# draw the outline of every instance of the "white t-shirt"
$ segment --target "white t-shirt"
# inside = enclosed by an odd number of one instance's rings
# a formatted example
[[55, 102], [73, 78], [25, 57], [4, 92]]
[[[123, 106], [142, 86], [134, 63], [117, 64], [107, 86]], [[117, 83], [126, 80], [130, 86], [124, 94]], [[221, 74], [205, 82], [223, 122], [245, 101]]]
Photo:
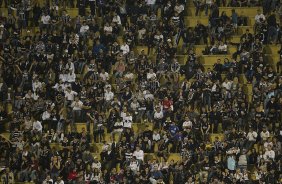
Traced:
[[161, 137], [160, 138], [160, 134], [153, 134], [152, 139], [152, 140], [157, 141], [159, 141]]
[[68, 101], [73, 101], [75, 96], [76, 95], [78, 94], [74, 91], [70, 91], [70, 92], [66, 90], [65, 92], [65, 96]]
[[60, 181], [56, 181], [55, 184], [64, 184], [64, 181], [62, 180]]
[[106, 71], [105, 73], [101, 73], [99, 74], [100, 78], [104, 81], [107, 81], [109, 79], [109, 75]]
[[255, 16], [255, 20], [257, 23], [261, 23], [260, 22], [261, 17], [264, 21], [265, 19], [265, 18], [264, 14], [260, 13], [262, 14], [258, 14]]
[[178, 14], [179, 14], [184, 11], [184, 6], [182, 5], [177, 5], [179, 6], [175, 6], [174, 9]]
[[125, 116], [123, 119], [123, 127], [126, 128], [131, 128], [132, 126], [132, 116]]
[[156, 111], [154, 114], [154, 118], [157, 119], [162, 119], [164, 116], [162, 111], [158, 112]]
[[121, 46], [120, 49], [121, 50], [122, 50], [124, 55], [130, 52], [130, 49], [128, 45], [126, 44], [125, 44]]
[[39, 88], [39, 90], [42, 86], [42, 83], [39, 81], [35, 81], [34, 83], [33, 81], [32, 88], [33, 86], [33, 91], [37, 91], [35, 90]]
[[157, 0], [145, 0], [146, 4], [149, 5], [155, 5], [156, 1]]
[[147, 78], [148, 80], [154, 77], [156, 78], [156, 74], [154, 73], [147, 73]]
[[42, 15], [41, 19], [42, 23], [46, 25], [47, 24], [49, 24], [51, 17], [48, 15]]
[[218, 46], [219, 51], [223, 51], [227, 52], [227, 45], [225, 44], [221, 45]]
[[82, 110], [83, 105], [82, 101], [77, 101], [79, 102], [73, 101], [75, 102], [72, 102], [71, 106], [73, 109], [74, 110]]
[[185, 121], [185, 123], [184, 121], [182, 126], [183, 128], [186, 127], [192, 128], [192, 121]]
[[273, 147], [273, 143], [272, 142], [268, 142], [268, 141], [264, 143], [264, 148], [268, 149], [266, 148], [269, 146]]
[[33, 122], [33, 130], [36, 130], [40, 132], [42, 131], [42, 125], [40, 121], [37, 121]]
[[101, 163], [99, 162], [95, 163], [94, 161], [91, 166], [92, 169], [95, 169], [96, 168], [100, 170], [101, 168]]
[[249, 132], [247, 135], [247, 139], [250, 141], [256, 141], [257, 135], [257, 134], [254, 130], [253, 132]]
[[117, 15], [113, 17], [112, 22], [117, 23], [119, 25], [121, 25], [121, 20], [119, 16]]
[[110, 92], [106, 91], [104, 95], [105, 100], [107, 101], [111, 101], [112, 100], [114, 96], [113, 92], [109, 91]]
[[50, 118], [51, 116], [51, 115], [48, 111], [44, 111], [46, 112], [43, 112], [42, 116], [42, 120], [45, 120]]
[[139, 171], [139, 165], [138, 161], [133, 161], [135, 162], [131, 161], [129, 166], [132, 171]]
[[108, 33], [112, 33], [113, 30], [111, 26], [104, 26], [104, 31]]
[[89, 30], [89, 26], [87, 25], [83, 25], [82, 27], [81, 25], [80, 32], [80, 33], [84, 34], [85, 33]]
[[143, 161], [144, 159], [144, 154], [143, 150], [138, 150], [140, 151], [134, 151], [133, 156], [137, 157], [136, 158], [136, 159], [141, 160]]
[[270, 135], [269, 131], [264, 131], [266, 132], [262, 131], [260, 134], [260, 135], [262, 139], [262, 140], [266, 141], [268, 137], [269, 139]]
[[268, 152], [267, 150], [263, 156], [265, 160], [273, 159], [274, 161], [275, 157], [275, 152], [272, 150], [268, 150]]
[[228, 90], [230, 90], [232, 85], [232, 82], [228, 81], [229, 82], [224, 82], [222, 83], [222, 87], [223, 87]]

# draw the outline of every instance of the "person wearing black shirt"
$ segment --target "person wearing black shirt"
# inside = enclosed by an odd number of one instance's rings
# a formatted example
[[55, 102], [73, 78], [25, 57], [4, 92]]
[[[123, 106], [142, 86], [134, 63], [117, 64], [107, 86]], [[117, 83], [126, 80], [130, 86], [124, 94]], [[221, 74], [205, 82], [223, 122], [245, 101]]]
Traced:
[[203, 89], [203, 104], [207, 110], [210, 110], [211, 108], [211, 91], [212, 85], [210, 84], [212, 84], [210, 80], [208, 78], [208, 81], [204, 84]]
[[207, 136], [209, 135], [210, 125], [209, 120], [208, 122], [207, 118], [203, 118], [201, 122], [201, 132], [204, 140], [206, 140]]
[[219, 113], [216, 107], [213, 107], [210, 113], [209, 112], [209, 117], [211, 124], [212, 131], [213, 133], [217, 133], [218, 131], [218, 125], [220, 122], [220, 111]]
[[194, 30], [194, 31], [196, 35], [196, 44], [200, 44], [198, 43], [202, 40], [200, 39], [203, 39], [205, 45], [206, 43], [207, 45], [207, 36], [208, 38], [207, 28], [199, 21], [198, 21], [196, 26]]
[[273, 11], [270, 16], [269, 16], [267, 20], [268, 28], [268, 38], [267, 36], [268, 43], [276, 43], [278, 35], [277, 28], [276, 15], [274, 11]]

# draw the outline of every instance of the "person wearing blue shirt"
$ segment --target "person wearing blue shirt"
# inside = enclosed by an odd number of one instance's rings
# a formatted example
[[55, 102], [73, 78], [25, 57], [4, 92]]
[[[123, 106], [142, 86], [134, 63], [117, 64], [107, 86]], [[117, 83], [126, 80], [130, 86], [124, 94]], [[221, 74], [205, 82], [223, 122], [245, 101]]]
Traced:
[[227, 168], [231, 171], [235, 171], [236, 167], [236, 161], [234, 156], [232, 155], [230, 155], [227, 160]]
[[171, 125], [169, 127], [169, 131], [171, 136], [174, 137], [177, 133], [179, 130], [178, 126], [176, 126], [174, 122], [171, 122]]
[[96, 40], [96, 42], [94, 46], [93, 47], [92, 51], [93, 55], [98, 55], [100, 51], [101, 50], [105, 51], [105, 47], [102, 43], [101, 44], [99, 40]]

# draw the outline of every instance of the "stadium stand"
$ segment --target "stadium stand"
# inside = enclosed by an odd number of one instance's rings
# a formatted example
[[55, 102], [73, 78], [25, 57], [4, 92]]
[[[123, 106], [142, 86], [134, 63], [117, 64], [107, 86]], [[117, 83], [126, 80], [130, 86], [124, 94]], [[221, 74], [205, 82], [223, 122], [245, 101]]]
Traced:
[[251, 184], [261, 183], [274, 184], [282, 183], [282, 164], [281, 159], [282, 123], [282, 57], [281, 36], [282, 4], [276, 0], [147, 0], [0, 0], [0, 182], [6, 184], [140, 184], [195, 184], [242, 183]]

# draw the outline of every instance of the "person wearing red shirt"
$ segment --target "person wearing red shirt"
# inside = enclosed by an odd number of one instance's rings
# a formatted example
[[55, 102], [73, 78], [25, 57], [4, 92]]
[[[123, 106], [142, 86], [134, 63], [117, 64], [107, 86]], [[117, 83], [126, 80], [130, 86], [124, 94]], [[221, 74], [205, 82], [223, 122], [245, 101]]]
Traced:
[[75, 168], [68, 174], [68, 178], [67, 178], [69, 182], [72, 182], [76, 180], [78, 175], [76, 168]]
[[163, 107], [163, 111], [166, 112], [170, 109], [172, 110], [174, 110], [170, 108], [173, 108], [173, 101], [169, 99], [167, 98], [169, 97], [165, 97], [162, 103]]

